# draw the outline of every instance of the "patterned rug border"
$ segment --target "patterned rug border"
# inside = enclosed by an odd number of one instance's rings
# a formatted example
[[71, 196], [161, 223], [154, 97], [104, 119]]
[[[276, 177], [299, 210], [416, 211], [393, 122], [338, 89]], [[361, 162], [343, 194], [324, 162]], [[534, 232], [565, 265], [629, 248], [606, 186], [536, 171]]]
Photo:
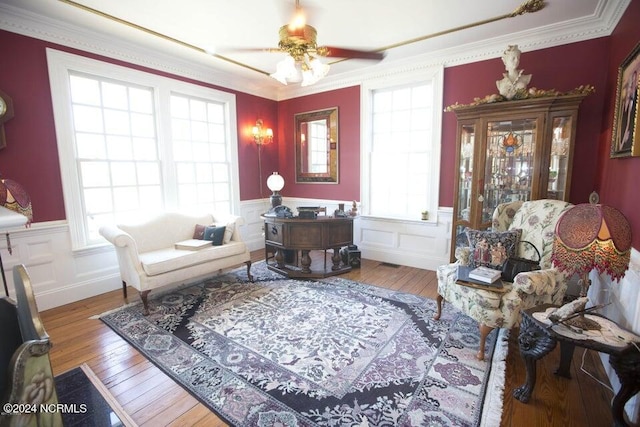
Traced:
[[[491, 363], [489, 367], [489, 373], [483, 389], [484, 397], [482, 404], [482, 408], [476, 417], [476, 426], [487, 427], [496, 427], [500, 425], [503, 409], [503, 402], [506, 368], [506, 359], [508, 352], [508, 345], [509, 329], [498, 329], [496, 339], [492, 344], [487, 346], [491, 353]], [[180, 377], [157, 361], [143, 349], [138, 347], [129, 337], [109, 324], [103, 317], [137, 306], [141, 306], [141, 301], [126, 303], [121, 306], [90, 317], [100, 320], [119, 336], [126, 341], [159, 369], [230, 426], [236, 425], [221, 412], [212, 408], [211, 403], [184, 385]], [[355, 280], [342, 278], [338, 276], [329, 278], [308, 280], [300, 279], [288, 279], [279, 275], [276, 280], [298, 280], [314, 282], [324, 282], [336, 285], [335, 281], [342, 281], [356, 287], [374, 289], [388, 293], [394, 297], [403, 295], [433, 301], [429, 298], [405, 292], [395, 290]], [[165, 296], [186, 288], [199, 285], [211, 279], [232, 275], [246, 281], [245, 267], [230, 270], [212, 277], [168, 288], [164, 288], [150, 295], [150, 302], [158, 300]], [[255, 283], [273, 281], [273, 278], [256, 278]], [[254, 264], [254, 268], [265, 264], [264, 260]], [[365, 420], [364, 426], [368, 426]], [[376, 290], [372, 294], [376, 294]]]

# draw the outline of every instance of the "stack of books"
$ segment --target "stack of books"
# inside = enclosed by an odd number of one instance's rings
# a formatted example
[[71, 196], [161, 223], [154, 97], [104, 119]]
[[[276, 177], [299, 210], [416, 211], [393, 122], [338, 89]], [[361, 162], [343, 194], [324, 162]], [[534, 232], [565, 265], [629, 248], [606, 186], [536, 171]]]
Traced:
[[459, 265], [457, 269], [457, 280], [459, 284], [476, 284], [482, 286], [488, 286], [494, 288], [502, 288], [501, 271], [484, 267], [477, 267], [477, 268]]
[[470, 271], [468, 275], [469, 279], [479, 281], [485, 283], [492, 283], [500, 279], [501, 275], [501, 271], [482, 266], [480, 266]]

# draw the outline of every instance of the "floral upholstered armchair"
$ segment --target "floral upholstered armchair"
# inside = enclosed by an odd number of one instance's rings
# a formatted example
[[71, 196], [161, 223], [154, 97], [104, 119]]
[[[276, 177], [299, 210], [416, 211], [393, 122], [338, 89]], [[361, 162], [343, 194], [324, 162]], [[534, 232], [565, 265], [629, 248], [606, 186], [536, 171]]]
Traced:
[[[456, 284], [458, 265], [467, 265], [472, 259], [472, 248], [457, 248], [456, 253], [456, 262], [438, 267], [437, 271], [438, 283], [437, 312], [433, 319], [439, 320], [444, 299], [479, 323], [480, 333], [480, 341], [477, 359], [484, 360], [486, 336], [495, 328], [510, 328], [520, 322], [520, 311], [545, 303], [561, 304], [568, 284], [568, 277], [551, 265], [551, 255], [556, 224], [563, 212], [573, 206], [568, 202], [546, 199], [532, 201], [506, 203], [497, 206], [493, 214], [492, 232], [500, 232], [521, 230], [519, 240], [531, 242], [539, 250], [541, 270], [520, 273], [515, 278], [513, 283], [504, 282], [503, 292], [498, 292], [468, 287]], [[534, 248], [527, 244], [519, 244], [516, 248], [515, 256], [536, 260], [538, 256]]]

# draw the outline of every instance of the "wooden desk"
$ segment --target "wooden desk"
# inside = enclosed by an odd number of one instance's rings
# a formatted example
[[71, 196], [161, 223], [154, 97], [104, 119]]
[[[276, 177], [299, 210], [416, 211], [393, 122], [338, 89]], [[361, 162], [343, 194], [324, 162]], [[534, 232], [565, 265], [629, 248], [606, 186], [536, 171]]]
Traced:
[[[590, 339], [576, 339], [558, 332], [541, 321], [537, 320], [534, 315], [554, 306], [546, 304], [522, 311], [522, 319], [519, 336], [520, 353], [526, 364], [526, 383], [513, 390], [513, 397], [524, 403], [528, 403], [535, 387], [536, 377], [536, 362], [554, 349], [558, 341], [561, 346], [561, 356], [560, 365], [554, 374], [570, 379], [570, 366], [575, 346], [590, 349], [609, 354], [609, 361], [619, 378], [621, 386], [612, 403], [612, 413], [615, 426], [628, 426], [623, 416], [623, 410], [627, 401], [640, 390], [640, 352], [634, 344], [612, 345]], [[608, 323], [612, 337], [625, 337], [636, 343], [640, 342], [640, 338], [616, 325], [602, 316], [598, 316]]]
[[[275, 248], [275, 263], [266, 262], [269, 269], [291, 278], [312, 277], [310, 278], [325, 277], [340, 274], [351, 270], [351, 266], [341, 264], [340, 248], [353, 243], [353, 218], [347, 218], [319, 217], [315, 219], [282, 218], [263, 216], [265, 231], [265, 245]], [[326, 250], [333, 249], [332, 264], [329, 269], [326, 265], [323, 270], [311, 271], [311, 261], [309, 254], [310, 250]], [[302, 251], [302, 256], [300, 261], [301, 269], [286, 265], [284, 251], [286, 250]]]

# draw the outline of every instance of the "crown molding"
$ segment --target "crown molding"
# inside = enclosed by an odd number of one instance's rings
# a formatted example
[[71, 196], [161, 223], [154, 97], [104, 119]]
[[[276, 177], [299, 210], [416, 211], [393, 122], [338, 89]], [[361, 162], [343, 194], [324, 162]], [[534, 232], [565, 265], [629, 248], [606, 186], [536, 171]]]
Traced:
[[358, 85], [368, 80], [392, 77], [399, 73], [416, 71], [442, 65], [448, 67], [462, 65], [501, 57], [505, 47], [511, 44], [517, 44], [523, 53], [609, 36], [613, 31], [627, 8], [631, 0], [612, 1], [608, 0], [600, 0], [593, 15], [580, 19], [547, 26], [532, 30], [523, 31], [491, 39], [485, 39], [451, 48], [426, 52], [407, 59], [390, 62], [382, 62], [365, 70], [360, 70], [328, 76], [313, 86], [284, 86], [279, 89], [277, 95], [277, 101]]
[[424, 53], [400, 60], [385, 60], [368, 68], [331, 74], [312, 86], [289, 85], [283, 86], [266, 76], [226, 64], [202, 53], [178, 47], [173, 43], [148, 36], [149, 40], [161, 48], [155, 49], [116, 39], [105, 34], [64, 24], [60, 21], [5, 4], [0, 3], [0, 29], [43, 40], [76, 49], [233, 90], [278, 101], [358, 85], [369, 80], [395, 76], [400, 73], [412, 72], [437, 66], [447, 67], [461, 65], [500, 57], [505, 47], [510, 44], [517, 44], [523, 53], [607, 36], [611, 34], [631, 0], [600, 0], [593, 15], [532, 30], [522, 31], [499, 37], [477, 41], [446, 49], [433, 50], [430, 43], [424, 43]]
[[173, 43], [149, 36], [145, 36], [160, 48], [154, 49], [121, 40], [108, 35], [66, 24], [58, 20], [5, 4], [0, 3], [0, 29], [67, 47], [152, 69], [253, 95], [275, 100], [277, 90], [275, 84], [265, 84], [270, 78], [256, 74], [257, 78], [247, 77], [236, 71], [224, 71], [215, 66], [218, 60], [205, 54], [178, 47]]

